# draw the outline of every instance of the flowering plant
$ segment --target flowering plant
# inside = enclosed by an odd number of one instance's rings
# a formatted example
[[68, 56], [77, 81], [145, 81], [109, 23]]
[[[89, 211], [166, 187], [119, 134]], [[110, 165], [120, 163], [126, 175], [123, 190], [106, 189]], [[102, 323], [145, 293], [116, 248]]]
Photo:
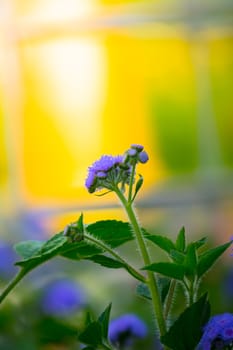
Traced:
[[[233, 315], [229, 314], [215, 316], [209, 320], [210, 316], [210, 306], [207, 293], [200, 295], [200, 285], [202, 278], [231, 244], [232, 240], [215, 248], [203, 250], [206, 238], [187, 243], [184, 227], [180, 230], [174, 242], [166, 236], [151, 234], [141, 226], [135, 212], [134, 202], [143, 184], [143, 177], [137, 174], [137, 163], [146, 163], [149, 158], [142, 145], [134, 144], [122, 155], [114, 156], [104, 155], [89, 168], [88, 174], [85, 184], [88, 192], [104, 195], [110, 192], [114, 192], [122, 205], [128, 218], [128, 222], [112, 220], [104, 220], [85, 225], [82, 213], [77, 221], [68, 225], [63, 231], [53, 236], [46, 242], [32, 240], [21, 242], [15, 245], [15, 250], [23, 259], [15, 264], [21, 268], [19, 272], [7, 286], [0, 296], [1, 303], [9, 293], [25, 275], [42, 264], [59, 255], [66, 258], [79, 261], [85, 259], [101, 265], [107, 268], [115, 269], [124, 268], [138, 283], [136, 293], [150, 303], [155, 322], [158, 335], [163, 349], [183, 350], [202, 349], [233, 349]], [[93, 320], [88, 314], [85, 329], [80, 330], [78, 338], [85, 350], [110, 349], [124, 349], [132, 347], [135, 338], [143, 338], [147, 332], [146, 324], [134, 314], [126, 314], [117, 319], [110, 321], [111, 304], [110, 303], [97, 320]], [[134, 239], [138, 248], [137, 252], [141, 261], [141, 270], [136, 268], [117, 252], [116, 248]], [[176, 315], [172, 317], [176, 321], [171, 322], [172, 305], [179, 285], [184, 289], [184, 307], [180, 315]], [[153, 261], [148, 248], [149, 243], [158, 247], [166, 253], [169, 261]], [[75, 297], [71, 297], [63, 301], [76, 305]], [[49, 302], [52, 310], [60, 307], [54, 302]]]

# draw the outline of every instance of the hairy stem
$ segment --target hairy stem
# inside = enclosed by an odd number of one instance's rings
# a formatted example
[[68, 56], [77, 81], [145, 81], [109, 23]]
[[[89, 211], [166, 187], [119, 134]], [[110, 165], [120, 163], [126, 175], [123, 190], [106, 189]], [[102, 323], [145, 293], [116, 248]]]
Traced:
[[171, 282], [167, 296], [166, 301], [166, 302], [164, 310], [164, 317], [166, 320], [168, 316], [171, 308], [172, 303], [175, 290], [176, 286], [176, 280], [173, 279]]
[[146, 281], [145, 277], [141, 274], [131, 265], [122, 257], [114, 250], [110, 247], [101, 241], [91, 235], [87, 233], [85, 233], [84, 236], [86, 239], [93, 243], [97, 246], [108, 252], [110, 254], [120, 262], [125, 265], [128, 271], [136, 278], [144, 283], [146, 283]]
[[[136, 217], [136, 215], [132, 206], [132, 203], [127, 201], [122, 192], [116, 187], [115, 191], [122, 204], [125, 209], [128, 216], [130, 222], [133, 228], [138, 245], [143, 261], [146, 266], [151, 264], [150, 258], [142, 232]], [[157, 283], [155, 277], [154, 273], [150, 271], [147, 271], [148, 281], [147, 283], [151, 293], [152, 301], [153, 306], [157, 321], [160, 333], [163, 336], [166, 332], [166, 326], [163, 314], [163, 310], [159, 291]]]
[[13, 289], [19, 282], [27, 273], [27, 270], [23, 269], [21, 269], [17, 275], [12, 279], [3, 291], [0, 296], [0, 303], [2, 303], [2, 302]]

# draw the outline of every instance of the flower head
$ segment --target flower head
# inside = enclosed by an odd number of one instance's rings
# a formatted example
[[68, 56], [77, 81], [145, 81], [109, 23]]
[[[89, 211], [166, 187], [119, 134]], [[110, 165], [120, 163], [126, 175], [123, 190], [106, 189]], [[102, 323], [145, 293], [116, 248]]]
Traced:
[[228, 313], [224, 313], [219, 315], [213, 316], [205, 326], [203, 335], [197, 349], [200, 350], [207, 350], [224, 349], [228, 349], [229, 346], [233, 346], [233, 314]]
[[109, 339], [112, 344], [119, 347], [129, 346], [133, 344], [134, 340], [138, 338], [144, 338], [147, 334], [147, 327], [145, 323], [137, 316], [133, 314], [125, 314], [111, 321], [109, 327]]
[[102, 182], [102, 179], [105, 179], [110, 171], [114, 169], [117, 170], [117, 169], [122, 161], [122, 156], [103, 155], [102, 157], [92, 164], [89, 168], [88, 175], [86, 179], [85, 184], [89, 192], [94, 192], [98, 189], [100, 189], [106, 187]]
[[54, 316], [64, 316], [69, 315], [76, 311], [77, 311], [85, 305], [86, 301], [85, 293], [78, 284], [73, 281], [69, 279], [60, 279], [50, 283], [46, 286], [42, 292], [41, 300], [40, 304], [42, 311], [46, 314]]
[[124, 191], [125, 184], [128, 184], [132, 175], [134, 178], [135, 167], [137, 163], [146, 163], [149, 158], [147, 153], [143, 151], [144, 147], [140, 145], [136, 144], [132, 144], [130, 149], [129, 149], [122, 155], [113, 156], [111, 155], [104, 155], [90, 166], [88, 170], [88, 175], [85, 182], [85, 185], [89, 192], [92, 193], [96, 191], [104, 188], [113, 191], [119, 183], [121, 187]]

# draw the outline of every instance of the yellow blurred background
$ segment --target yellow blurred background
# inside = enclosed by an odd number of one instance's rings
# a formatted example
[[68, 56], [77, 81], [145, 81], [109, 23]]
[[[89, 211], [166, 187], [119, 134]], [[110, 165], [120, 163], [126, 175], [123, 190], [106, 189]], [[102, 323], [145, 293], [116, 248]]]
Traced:
[[232, 101], [233, 43], [233, 7], [231, 1], [178, 1], [46, 0], [0, 0], [0, 168], [1, 220], [4, 226], [12, 230], [11, 221], [28, 213], [45, 216], [50, 229], [59, 230], [86, 209], [86, 221], [104, 218], [124, 218], [111, 194], [101, 198], [88, 194], [84, 186], [88, 166], [103, 154], [121, 154], [133, 143], [143, 144], [150, 157], [150, 162], [139, 169], [145, 179], [144, 190], [137, 201], [143, 223], [173, 230], [186, 223], [189, 228], [220, 234], [216, 239], [223, 240], [233, 233], [232, 223], [233, 113]]

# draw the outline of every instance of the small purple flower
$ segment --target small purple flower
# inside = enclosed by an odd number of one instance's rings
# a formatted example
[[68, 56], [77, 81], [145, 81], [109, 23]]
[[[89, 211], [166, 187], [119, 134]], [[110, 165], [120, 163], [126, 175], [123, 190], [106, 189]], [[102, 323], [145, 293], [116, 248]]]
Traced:
[[118, 347], [130, 346], [133, 344], [134, 340], [138, 338], [142, 338], [146, 337], [147, 333], [147, 327], [145, 323], [137, 316], [133, 314], [125, 314], [111, 321], [109, 327], [109, 339], [112, 344]]
[[206, 350], [223, 349], [227, 346], [233, 346], [233, 314], [228, 313], [224, 313], [219, 315], [213, 316], [205, 326], [203, 335], [197, 349], [200, 350]]
[[135, 149], [140, 152], [145, 148], [141, 145], [139, 144], [131, 144], [131, 148]]
[[86, 303], [86, 297], [84, 292], [78, 284], [72, 280], [68, 279], [60, 279], [50, 283], [46, 286], [42, 292], [40, 303], [41, 308], [43, 312], [48, 315], [57, 316], [66, 316], [71, 314], [81, 309]]
[[132, 148], [130, 148], [127, 153], [128, 153], [129, 156], [133, 157], [137, 155], [137, 150]]
[[18, 259], [18, 257], [12, 246], [13, 245], [8, 242], [4, 241], [1, 241], [0, 244], [0, 278], [8, 280], [11, 279], [18, 270], [18, 269], [14, 264]]
[[140, 152], [138, 156], [139, 162], [143, 163], [143, 164], [147, 162], [149, 160], [149, 156], [148, 155], [145, 151], [141, 151], [143, 152]]

